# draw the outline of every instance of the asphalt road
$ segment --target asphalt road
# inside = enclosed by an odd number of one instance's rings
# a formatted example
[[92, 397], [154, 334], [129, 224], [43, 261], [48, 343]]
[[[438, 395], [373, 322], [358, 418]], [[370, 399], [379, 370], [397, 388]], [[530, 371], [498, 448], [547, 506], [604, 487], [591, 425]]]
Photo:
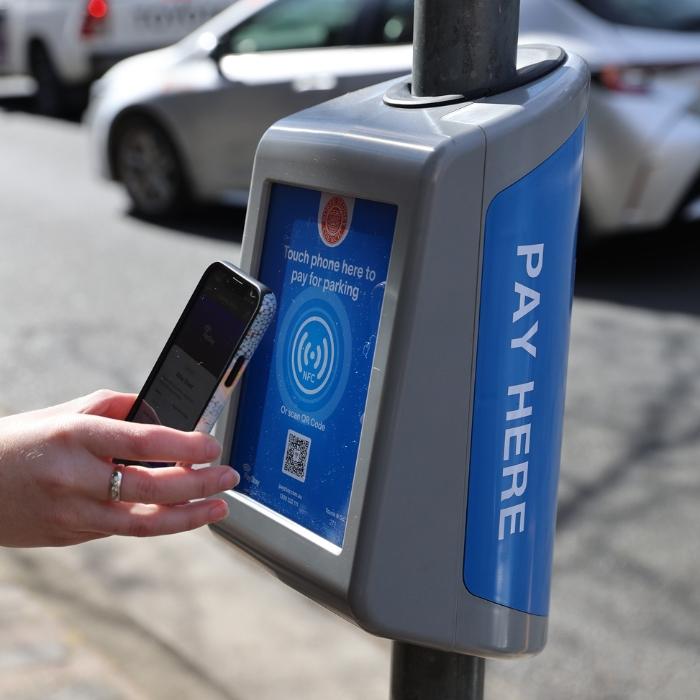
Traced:
[[[700, 684], [700, 560], [697, 533], [700, 525], [700, 276], [694, 231], [677, 229], [603, 242], [588, 250], [580, 262], [574, 310], [549, 643], [544, 653], [531, 659], [487, 663], [487, 699], [547, 700], [695, 698]], [[169, 229], [133, 217], [119, 188], [98, 181], [91, 172], [86, 134], [81, 124], [39, 118], [26, 112], [26, 99], [0, 99], [0, 351], [0, 412], [11, 413], [63, 400], [105, 386], [125, 390], [138, 389], [204, 265], [215, 257], [237, 260], [244, 212], [233, 209], [200, 210]], [[121, 695], [66, 695], [60, 697], [120, 697], [261, 700], [280, 698], [377, 700], [388, 697], [389, 646], [315, 606], [204, 532], [147, 541], [109, 540], [64, 550], [0, 551], [0, 630], [3, 623], [3, 584], [30, 595], [128, 685]]]

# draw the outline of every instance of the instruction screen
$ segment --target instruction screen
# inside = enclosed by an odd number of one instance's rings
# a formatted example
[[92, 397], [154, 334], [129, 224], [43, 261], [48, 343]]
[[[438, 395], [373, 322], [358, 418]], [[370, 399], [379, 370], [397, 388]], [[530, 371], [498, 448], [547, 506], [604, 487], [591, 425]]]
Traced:
[[231, 463], [243, 476], [238, 490], [338, 546], [342, 545], [396, 220], [397, 206], [280, 184], [272, 184], [259, 278], [272, 289], [278, 300], [278, 312], [274, 327], [267, 332], [247, 371], [242, 390]]

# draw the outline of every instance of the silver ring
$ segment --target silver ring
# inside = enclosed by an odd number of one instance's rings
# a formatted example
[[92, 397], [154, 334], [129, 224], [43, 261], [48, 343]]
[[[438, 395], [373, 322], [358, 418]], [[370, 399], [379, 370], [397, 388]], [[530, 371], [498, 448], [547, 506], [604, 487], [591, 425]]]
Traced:
[[120, 501], [121, 495], [121, 488], [123, 476], [120, 466], [111, 473], [109, 484], [109, 499], [114, 502]]

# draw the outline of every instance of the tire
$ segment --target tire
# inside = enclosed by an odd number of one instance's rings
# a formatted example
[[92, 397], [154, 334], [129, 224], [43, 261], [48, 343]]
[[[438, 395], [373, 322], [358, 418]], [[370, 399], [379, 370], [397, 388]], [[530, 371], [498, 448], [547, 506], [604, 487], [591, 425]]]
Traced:
[[178, 154], [171, 140], [162, 128], [152, 120], [141, 116], [133, 116], [124, 120], [117, 126], [113, 141], [113, 161], [117, 179], [124, 185], [136, 213], [148, 218], [161, 218], [173, 215], [180, 211], [189, 199], [185, 177]]
[[40, 44], [36, 44], [31, 51], [30, 63], [32, 76], [38, 85], [35, 97], [35, 106], [38, 113], [48, 116], [61, 117], [68, 113], [71, 107], [71, 101], [69, 89], [56, 72], [52, 61], [45, 47]]

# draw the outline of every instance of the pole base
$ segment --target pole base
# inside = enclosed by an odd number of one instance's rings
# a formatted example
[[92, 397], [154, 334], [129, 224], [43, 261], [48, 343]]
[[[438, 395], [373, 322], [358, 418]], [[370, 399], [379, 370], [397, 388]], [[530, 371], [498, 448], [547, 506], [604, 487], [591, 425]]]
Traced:
[[394, 642], [392, 650], [391, 681], [391, 700], [483, 700], [484, 690], [485, 662], [483, 658], [436, 650], [401, 642]]
[[[557, 68], [565, 62], [567, 56], [563, 49], [555, 46], [534, 44], [518, 46], [517, 69], [513, 79], [499, 86], [498, 94], [523, 86], [543, 77]], [[460, 95], [420, 96], [412, 95], [411, 81], [410, 77], [393, 85], [384, 95], [384, 103], [390, 106], [408, 108], [421, 108], [439, 106], [455, 103], [472, 101], [489, 96], [495, 92], [480, 90]]]

